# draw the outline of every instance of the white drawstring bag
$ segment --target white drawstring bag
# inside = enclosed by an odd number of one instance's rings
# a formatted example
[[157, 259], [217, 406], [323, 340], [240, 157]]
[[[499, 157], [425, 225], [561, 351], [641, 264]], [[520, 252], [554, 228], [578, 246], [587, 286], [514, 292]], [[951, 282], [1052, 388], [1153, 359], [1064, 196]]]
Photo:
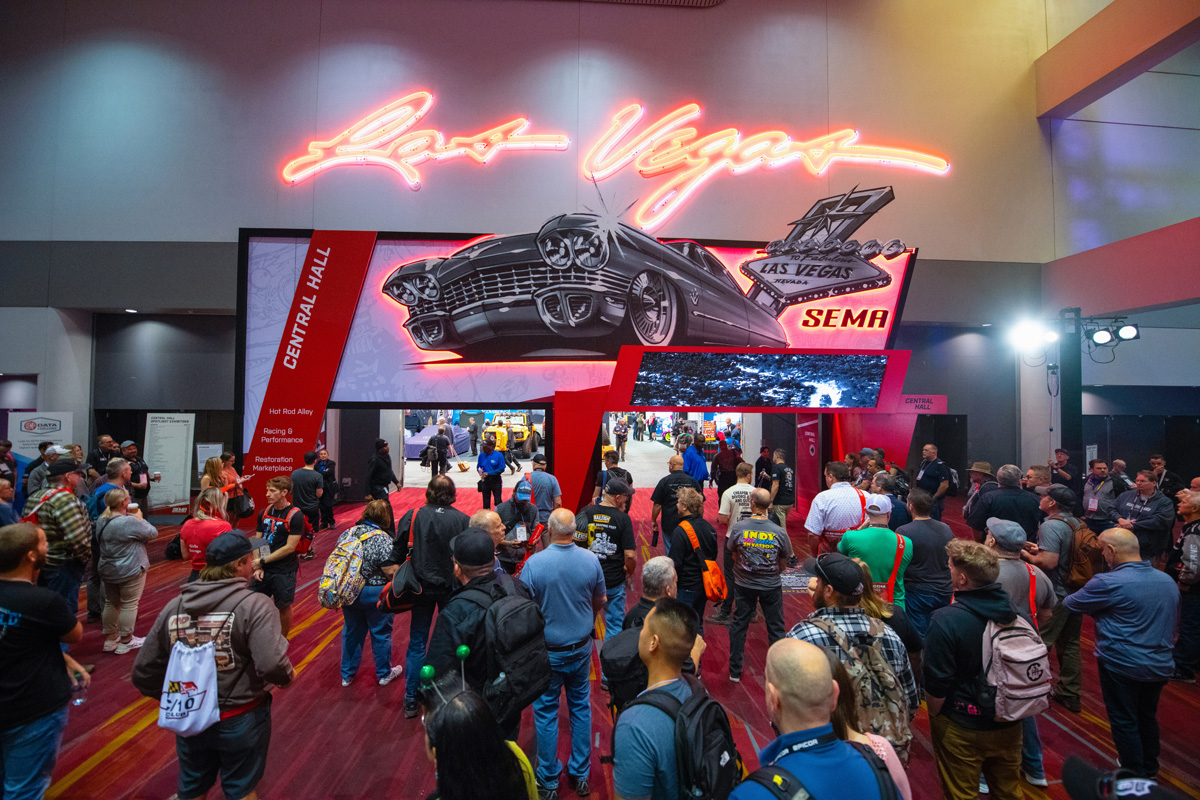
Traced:
[[[158, 725], [181, 736], [189, 737], [202, 733], [220, 720], [215, 642], [220, 633], [214, 635], [212, 640], [195, 647], [189, 646], [180, 631], [176, 629], [176, 640], [172, 648], [166, 671], [161, 695]], [[240, 601], [228, 615], [225, 624], [229, 625], [229, 635], [231, 640], [235, 612], [240, 605]], [[182, 607], [182, 598], [175, 614], [178, 621]]]

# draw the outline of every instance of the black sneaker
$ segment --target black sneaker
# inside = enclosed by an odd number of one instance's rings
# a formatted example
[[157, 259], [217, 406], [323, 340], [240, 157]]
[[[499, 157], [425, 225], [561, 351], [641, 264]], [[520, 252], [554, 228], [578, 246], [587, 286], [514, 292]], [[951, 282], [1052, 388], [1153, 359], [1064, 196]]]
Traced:
[[1177, 668], [1170, 677], [1171, 682], [1172, 681], [1188, 684], [1196, 684], [1195, 673], [1189, 675]]
[[545, 787], [539, 783], [537, 784], [538, 800], [558, 800], [558, 787], [552, 788]]
[[403, 712], [406, 719], [416, 718], [419, 714], [419, 706], [415, 700], [407, 700], [405, 702]]
[[572, 789], [578, 797], [586, 797], [590, 795], [590, 786], [588, 778], [577, 778], [568, 774], [567, 779], [568, 787]]
[[705, 618], [705, 622], [707, 623], [726, 626], [730, 623], [731, 615], [722, 608]]

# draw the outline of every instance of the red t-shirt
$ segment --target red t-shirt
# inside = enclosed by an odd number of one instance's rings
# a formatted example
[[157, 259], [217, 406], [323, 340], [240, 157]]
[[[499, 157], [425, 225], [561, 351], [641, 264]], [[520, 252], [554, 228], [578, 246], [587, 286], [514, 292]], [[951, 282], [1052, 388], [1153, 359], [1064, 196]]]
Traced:
[[207, 546], [221, 533], [232, 530], [230, 523], [224, 520], [211, 519], [191, 519], [186, 521], [181, 528], [181, 536], [182, 544], [186, 547], [192, 562], [193, 569], [198, 570], [202, 569], [206, 566], [205, 553]]

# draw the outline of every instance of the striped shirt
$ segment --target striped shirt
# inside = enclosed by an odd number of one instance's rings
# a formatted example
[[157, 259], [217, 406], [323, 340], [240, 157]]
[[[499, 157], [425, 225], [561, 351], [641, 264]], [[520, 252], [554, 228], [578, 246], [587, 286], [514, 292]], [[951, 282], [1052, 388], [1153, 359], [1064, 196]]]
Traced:
[[27, 501], [24, 512], [27, 516], [43, 499], [47, 499], [37, 512], [37, 523], [44, 531], [48, 542], [47, 565], [57, 567], [72, 559], [84, 563], [90, 562], [92, 522], [84, 504], [70, 491], [59, 491], [57, 486], [34, 494]]

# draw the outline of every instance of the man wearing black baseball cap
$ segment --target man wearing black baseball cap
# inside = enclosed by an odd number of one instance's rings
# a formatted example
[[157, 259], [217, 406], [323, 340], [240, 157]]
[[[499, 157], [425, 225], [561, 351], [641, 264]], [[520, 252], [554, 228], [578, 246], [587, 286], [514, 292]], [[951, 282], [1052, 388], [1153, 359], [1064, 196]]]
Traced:
[[585, 507], [575, 517], [575, 543], [594, 553], [600, 560], [605, 579], [607, 598], [605, 617], [605, 640], [622, 631], [626, 607], [626, 583], [636, 571], [636, 544], [632, 520], [625, 511], [634, 491], [622, 478], [610, 477], [604, 486], [604, 493], [599, 503]]
[[251, 797], [265, 770], [270, 737], [271, 688], [290, 685], [295, 672], [287, 656], [288, 641], [282, 635], [279, 616], [269, 597], [246, 589], [253, 570], [253, 547], [240, 532], [228, 531], [216, 537], [205, 550], [206, 565], [196, 582], [185, 584], [178, 599], [168, 602], [156, 620], [135, 660], [131, 681], [144, 696], [160, 699], [172, 648], [178, 639], [192, 648], [213, 640], [217, 673], [217, 689], [221, 720], [202, 732], [189, 737], [177, 736], [176, 745], [179, 765], [178, 796], [192, 798], [205, 796], [219, 773], [225, 797]]
[[[486, 641], [485, 616], [492, 601], [508, 594], [528, 595], [519, 582], [506, 573], [494, 571], [495, 542], [486, 530], [472, 527], [457, 535], [450, 544], [454, 565], [454, 576], [459, 586], [439, 611], [424, 662], [434, 667], [437, 678], [459, 669], [458, 647], [465, 644], [470, 650], [462, 667], [468, 685], [482, 694], [483, 688], [488, 679], [488, 654]], [[498, 720], [507, 738], [514, 738], [520, 719], [519, 712], [514, 718]]]
[[56, 591], [65, 599], [72, 614], [77, 613], [79, 592], [86, 566], [90, 561], [92, 525], [87, 509], [74, 492], [84, 477], [82, 469], [70, 459], [63, 459], [49, 465], [48, 486], [29, 497], [22, 514], [44, 530], [48, 545], [46, 564], [39, 573], [38, 584]]

